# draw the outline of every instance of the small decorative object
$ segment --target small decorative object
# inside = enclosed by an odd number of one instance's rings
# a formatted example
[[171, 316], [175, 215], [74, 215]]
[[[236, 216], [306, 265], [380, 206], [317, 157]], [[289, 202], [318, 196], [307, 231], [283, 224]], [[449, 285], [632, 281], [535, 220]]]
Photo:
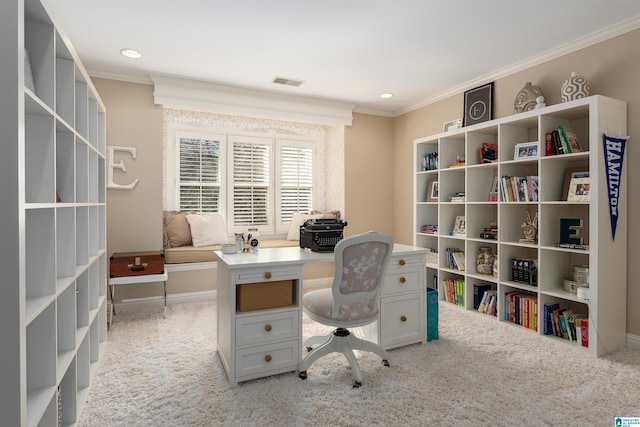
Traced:
[[537, 239], [537, 234], [538, 230], [537, 226], [538, 220], [538, 215], [537, 211], [532, 221], [530, 213], [527, 210], [525, 213], [526, 221], [521, 225], [525, 237], [520, 239], [520, 242], [527, 243], [536, 243]]
[[467, 126], [491, 120], [492, 116], [493, 81], [485, 85], [469, 90], [464, 93], [464, 126]]
[[491, 247], [480, 247], [476, 262], [477, 272], [481, 274], [492, 275], [494, 266], [495, 258], [493, 251]]
[[536, 158], [538, 157], [538, 141], [534, 141], [530, 142], [520, 143], [516, 144], [514, 152], [514, 160], [522, 160]]
[[497, 144], [493, 143], [483, 142], [479, 149], [480, 163], [494, 163], [497, 159]]
[[454, 130], [459, 129], [462, 127], [462, 123], [463, 119], [459, 118], [454, 120], [446, 122], [443, 127], [443, 132], [446, 132]]
[[536, 107], [535, 105], [534, 109], [539, 109], [545, 107], [546, 107], [545, 99], [544, 96], [540, 96], [536, 98]]
[[565, 102], [577, 99], [588, 97], [590, 94], [590, 86], [586, 78], [580, 75], [579, 72], [573, 71], [571, 77], [564, 82], [561, 88], [561, 98], [562, 102]]
[[247, 239], [248, 244], [249, 242], [249, 251], [253, 253], [257, 253], [259, 250], [259, 233], [257, 228], [251, 228], [250, 227], [249, 232]]
[[[542, 92], [539, 87], [532, 85], [531, 82], [527, 82], [524, 87], [520, 90], [516, 96], [514, 103], [514, 112], [519, 113], [532, 110], [536, 108], [537, 104], [537, 99], [542, 96]], [[544, 103], [544, 97], [542, 97], [542, 103]]]
[[438, 169], [438, 164], [437, 160], [438, 154], [437, 152], [431, 152], [433, 153], [428, 153], [423, 156], [422, 163], [423, 171], [436, 170]]

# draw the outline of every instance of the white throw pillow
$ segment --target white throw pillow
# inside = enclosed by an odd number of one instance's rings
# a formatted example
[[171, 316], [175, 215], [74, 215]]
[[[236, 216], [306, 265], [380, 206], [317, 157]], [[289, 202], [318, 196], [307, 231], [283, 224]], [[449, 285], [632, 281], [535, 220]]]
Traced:
[[224, 221], [220, 214], [204, 214], [202, 215], [187, 215], [186, 218], [190, 226], [193, 244], [194, 247], [201, 247], [228, 243], [229, 239]]
[[309, 219], [319, 219], [323, 218], [324, 214], [303, 214], [298, 212], [294, 212], [292, 218], [290, 226], [287, 237], [287, 240], [299, 240], [300, 236], [299, 228], [302, 226], [305, 221]]

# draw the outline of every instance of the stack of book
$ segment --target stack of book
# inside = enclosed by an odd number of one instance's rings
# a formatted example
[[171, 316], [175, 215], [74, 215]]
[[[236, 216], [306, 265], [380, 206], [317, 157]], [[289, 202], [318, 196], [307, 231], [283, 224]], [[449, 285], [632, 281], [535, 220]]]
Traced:
[[456, 269], [461, 271], [465, 271], [465, 255], [464, 251], [458, 248], [446, 248], [447, 262], [447, 267], [451, 269]]
[[445, 295], [446, 301], [455, 304], [459, 306], [464, 307], [464, 279], [459, 279], [449, 278], [444, 280], [443, 285], [444, 283]]
[[438, 225], [436, 224], [424, 224], [426, 225], [422, 225], [421, 230], [422, 233], [429, 234], [438, 234]]
[[536, 331], [538, 330], [537, 318], [538, 306], [537, 297], [532, 294], [524, 293], [517, 291], [513, 291], [511, 292], [506, 292], [504, 296], [504, 320], [524, 327]]
[[580, 143], [575, 131], [572, 128], [560, 125], [557, 129], [546, 133], [545, 138], [545, 154], [548, 156], [553, 155], [574, 153], [583, 151]]
[[480, 234], [480, 238], [492, 240], [497, 240], [498, 238], [498, 230], [497, 226], [492, 226], [488, 227], [485, 227], [481, 233]]
[[561, 308], [559, 303], [544, 304], [543, 321], [543, 333], [547, 335], [553, 335], [571, 341], [575, 341], [579, 343], [584, 347], [588, 347], [588, 319], [586, 314], [576, 313], [569, 309]]

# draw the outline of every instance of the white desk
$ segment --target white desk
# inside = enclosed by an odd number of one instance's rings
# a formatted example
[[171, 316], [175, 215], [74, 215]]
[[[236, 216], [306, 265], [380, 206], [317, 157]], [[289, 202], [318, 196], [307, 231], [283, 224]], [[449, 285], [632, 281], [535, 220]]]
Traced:
[[113, 316], [115, 313], [115, 301], [114, 303], [115, 289], [115, 285], [123, 285], [144, 283], [163, 282], [164, 292], [164, 317], [166, 320], [166, 307], [167, 303], [166, 284], [168, 277], [167, 270], [162, 274], [144, 275], [109, 278], [108, 282], [111, 302], [111, 309], [109, 314], [108, 327], [109, 329], [111, 325]]
[[[219, 260], [217, 266], [217, 338], [218, 352], [230, 384], [285, 372], [295, 371], [301, 358], [302, 338], [302, 314], [303, 266], [308, 263], [333, 262], [335, 256], [333, 252], [323, 253], [311, 252], [295, 247], [261, 249], [257, 254], [238, 253], [226, 255], [219, 251], [215, 252]], [[365, 338], [379, 343], [386, 349], [414, 343], [424, 342], [426, 338], [426, 249], [396, 243], [388, 267], [381, 295], [380, 310], [380, 321], [361, 330]], [[245, 312], [236, 311], [237, 285], [252, 283], [267, 283], [291, 279], [294, 285], [292, 306]]]

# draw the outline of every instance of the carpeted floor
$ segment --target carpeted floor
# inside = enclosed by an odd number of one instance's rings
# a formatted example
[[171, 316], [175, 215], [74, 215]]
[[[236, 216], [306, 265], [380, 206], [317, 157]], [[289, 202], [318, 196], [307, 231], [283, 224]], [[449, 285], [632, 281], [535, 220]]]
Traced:
[[[362, 388], [353, 389], [351, 372], [343, 355], [335, 354], [321, 359], [308, 370], [308, 380], [302, 381], [293, 372], [229, 386], [216, 351], [215, 301], [169, 305], [167, 320], [162, 319], [161, 309], [151, 307], [133, 312], [120, 311], [108, 336], [108, 342], [78, 425], [98, 426], [395, 426], [613, 426], [617, 416], [640, 417], [640, 351], [622, 350], [600, 359], [594, 359], [561, 341], [545, 338], [518, 327], [440, 302], [439, 340], [391, 350], [391, 368], [384, 367], [376, 356], [361, 352], [359, 359], [364, 377]], [[304, 336], [329, 330], [305, 318]]]

